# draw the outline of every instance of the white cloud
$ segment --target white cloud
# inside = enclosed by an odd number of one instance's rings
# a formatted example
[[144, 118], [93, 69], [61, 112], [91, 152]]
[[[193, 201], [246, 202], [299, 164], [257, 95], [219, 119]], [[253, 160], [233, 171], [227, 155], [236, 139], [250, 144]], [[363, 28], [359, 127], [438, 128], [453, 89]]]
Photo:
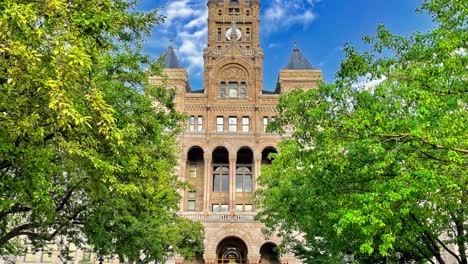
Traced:
[[294, 25], [300, 25], [307, 26], [315, 20], [316, 16], [313, 10], [317, 2], [321, 2], [318, 0], [274, 0], [267, 6], [264, 12], [263, 16], [264, 26], [267, 33], [269, 32], [282, 31]]

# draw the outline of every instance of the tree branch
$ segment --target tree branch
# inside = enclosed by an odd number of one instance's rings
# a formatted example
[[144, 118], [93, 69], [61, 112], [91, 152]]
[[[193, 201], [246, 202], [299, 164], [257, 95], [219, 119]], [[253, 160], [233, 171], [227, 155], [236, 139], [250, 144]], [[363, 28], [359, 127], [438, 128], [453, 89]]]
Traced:
[[15, 237], [19, 236], [23, 231], [31, 228], [35, 226], [34, 225], [30, 223], [29, 224], [25, 224], [17, 227], [13, 229], [12, 230], [1, 237], [0, 238], [0, 245], [4, 245], [5, 244], [10, 240]]
[[435, 240], [450, 254], [455, 257], [458, 262], [461, 263], [461, 261], [460, 257], [447, 247], [440, 239], [436, 237]]
[[390, 138], [398, 138], [409, 137], [413, 137], [423, 142], [424, 143], [429, 145], [436, 149], [452, 150], [458, 152], [460, 152], [464, 154], [468, 154], [468, 150], [459, 148], [450, 148], [440, 145], [435, 144], [425, 139], [418, 136], [411, 135], [410, 133], [404, 133], [400, 134], [377, 134], [377, 136], [385, 137]]
[[24, 206], [22, 206], [17, 204], [13, 206], [8, 210], [4, 212], [0, 212], [0, 219], [2, 219], [6, 217], [10, 214], [13, 214], [18, 213], [27, 212], [31, 211], [31, 208]]

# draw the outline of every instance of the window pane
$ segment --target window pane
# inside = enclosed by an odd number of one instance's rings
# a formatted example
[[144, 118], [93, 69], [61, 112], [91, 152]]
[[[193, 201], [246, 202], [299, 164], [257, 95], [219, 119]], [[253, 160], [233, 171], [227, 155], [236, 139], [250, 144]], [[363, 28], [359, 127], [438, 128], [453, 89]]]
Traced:
[[250, 175], [245, 175], [244, 178], [244, 184], [245, 192], [252, 192], [252, 176]]
[[191, 161], [189, 167], [189, 177], [194, 178], [198, 177], [197, 176], [197, 162], [195, 161]]
[[245, 207], [245, 212], [253, 212], [253, 205], [249, 204], [246, 204]]
[[217, 204], [212, 204], [212, 212], [219, 212], [220, 210], [220, 206]]
[[243, 127], [243, 132], [245, 132], [245, 133], [249, 132], [250, 128], [250, 118], [248, 117], [243, 117], [242, 121]]
[[229, 117], [229, 132], [237, 132], [237, 117]]
[[195, 200], [189, 200], [188, 203], [188, 211], [190, 212], [194, 212], [195, 210]]
[[213, 192], [220, 192], [220, 175], [214, 175], [213, 180]]
[[246, 83], [241, 83], [241, 97], [246, 97]]
[[236, 207], [236, 212], [243, 212], [243, 205], [241, 204], [237, 204]]
[[269, 119], [268, 121], [268, 117], [264, 117], [263, 120], [264, 131], [266, 132], [266, 130], [268, 123]]
[[242, 192], [243, 190], [243, 175], [237, 174], [236, 177], [236, 192]]
[[223, 132], [224, 130], [224, 117], [217, 117], [217, 132]]
[[227, 204], [222, 204], [221, 207], [221, 212], [228, 212], [229, 210], [229, 208]]
[[229, 85], [229, 97], [238, 97], [238, 83], [236, 82], [230, 82]]
[[204, 117], [200, 116], [198, 118], [198, 124], [197, 128], [198, 132], [202, 132], [203, 130], [203, 118]]
[[222, 182], [222, 192], [229, 192], [229, 175], [223, 174], [222, 177], [223, 177]]
[[222, 82], [221, 84], [220, 91], [220, 97], [224, 98], [225, 96], [226, 98], [226, 83]]
[[189, 119], [189, 130], [190, 132], [194, 132], [195, 130], [195, 117], [193, 116], [192, 115]]

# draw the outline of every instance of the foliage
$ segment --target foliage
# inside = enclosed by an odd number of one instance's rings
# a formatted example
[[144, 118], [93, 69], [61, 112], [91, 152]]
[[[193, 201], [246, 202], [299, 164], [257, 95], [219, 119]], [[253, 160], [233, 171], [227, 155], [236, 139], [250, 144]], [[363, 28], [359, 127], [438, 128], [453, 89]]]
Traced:
[[[147, 56], [142, 55], [142, 42], [154, 25], [163, 21], [157, 10], [149, 12], [134, 11], [138, 1], [114, 0], [0, 0], [0, 224], [0, 255], [18, 253], [21, 237], [26, 236], [35, 248], [39, 248], [60, 238], [78, 245], [88, 244], [99, 254], [118, 256], [121, 260], [138, 261], [142, 255], [145, 262], [152, 260], [163, 261], [170, 249], [191, 259], [202, 250], [202, 225], [185, 221], [176, 215], [180, 198], [177, 191], [183, 184], [178, 181], [174, 171], [178, 151], [176, 141], [182, 116], [175, 112], [172, 101], [174, 94], [162, 87], [148, 83], [148, 76], [161, 74], [161, 66], [157, 63], [151, 64]], [[147, 71], [143, 70], [144, 65], [151, 65]]]
[[[324, 85], [314, 90], [303, 91], [298, 89], [281, 98], [278, 108], [278, 118], [268, 128], [286, 136], [272, 165], [263, 169], [259, 182], [265, 188], [257, 193], [259, 205], [263, 210], [259, 216], [270, 232], [277, 231], [284, 239], [284, 247], [295, 252], [310, 263], [340, 263], [342, 252], [353, 251], [359, 263], [398, 263], [431, 262], [446, 263], [441, 254], [442, 249], [448, 250], [450, 257], [460, 263], [467, 264], [467, 179], [468, 59], [466, 48], [468, 44], [468, 2], [461, 0], [428, 0], [423, 3], [419, 11], [432, 15], [436, 28], [426, 33], [415, 33], [408, 36], [393, 35], [381, 24], [376, 36], [363, 38], [371, 47], [370, 51], [361, 53], [350, 45], [345, 46], [346, 57], [342, 63], [334, 84]], [[363, 75], [370, 81], [363, 85], [356, 85]], [[459, 251], [454, 250], [450, 245], [458, 245]]]

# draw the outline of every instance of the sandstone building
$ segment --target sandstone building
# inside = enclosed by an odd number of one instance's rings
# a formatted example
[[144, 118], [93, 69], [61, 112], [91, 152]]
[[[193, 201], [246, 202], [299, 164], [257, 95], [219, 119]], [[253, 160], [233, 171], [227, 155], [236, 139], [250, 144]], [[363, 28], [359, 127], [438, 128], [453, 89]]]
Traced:
[[[253, 204], [253, 194], [256, 189], [256, 179], [260, 173], [261, 166], [269, 162], [268, 157], [271, 152], [276, 152], [276, 145], [282, 139], [279, 135], [267, 133], [265, 129], [269, 121], [275, 118], [275, 110], [280, 94], [287, 92], [298, 86], [307, 89], [315, 88], [322, 79], [321, 71], [313, 68], [297, 47], [293, 49], [287, 64], [279, 73], [276, 90], [272, 92], [262, 90], [263, 84], [263, 51], [260, 44], [260, 12], [261, 4], [259, 0], [208, 0], [208, 43], [204, 51], [204, 90], [192, 90], [189, 83], [187, 72], [181, 65], [171, 43], [165, 54], [165, 72], [170, 87], [177, 90], [176, 105], [178, 111], [187, 113], [189, 117], [185, 133], [179, 138], [183, 149], [180, 163], [179, 174], [181, 179], [191, 182], [195, 188], [184, 192], [181, 204], [181, 215], [195, 221], [201, 221], [205, 227], [205, 252], [198, 260], [207, 263], [279, 263], [292, 263], [297, 261], [291, 256], [283, 256], [279, 261], [273, 249], [280, 242], [278, 238], [266, 239], [261, 232], [262, 224], [253, 220], [256, 209]], [[154, 77], [153, 82], [162, 82], [161, 78]], [[181, 258], [175, 262], [184, 262]]]

